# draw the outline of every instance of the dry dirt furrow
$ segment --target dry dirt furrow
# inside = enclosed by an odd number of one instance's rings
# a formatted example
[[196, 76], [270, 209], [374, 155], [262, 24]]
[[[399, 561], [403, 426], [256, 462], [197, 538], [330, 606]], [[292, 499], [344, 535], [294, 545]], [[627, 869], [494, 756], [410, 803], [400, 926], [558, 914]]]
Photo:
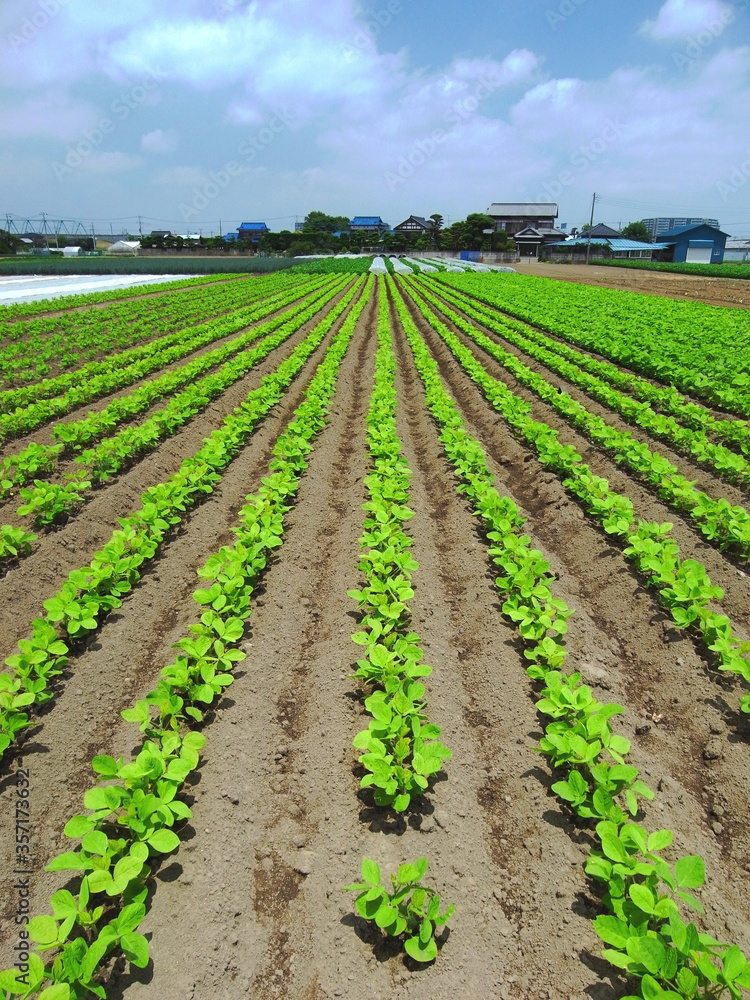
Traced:
[[260, 383], [264, 376], [273, 372], [305, 337], [321, 318], [319, 313], [240, 380], [141, 461], [104, 488], [94, 491], [81, 513], [59, 529], [40, 537], [37, 550], [9, 570], [0, 584], [0, 649], [7, 655], [19, 638], [25, 635], [30, 621], [41, 612], [43, 600], [51, 596], [64, 582], [69, 572], [87, 563], [91, 556], [110, 536], [117, 524], [117, 520], [139, 507], [141, 494], [152, 485], [165, 481], [178, 470], [183, 459], [198, 451], [204, 440]]
[[[211, 497], [194, 511], [185, 530], [178, 533], [165, 547], [162, 555], [116, 613], [112, 614], [84, 653], [71, 661], [70, 673], [52, 707], [40, 717], [41, 727], [35, 727], [22, 741], [23, 760], [32, 770], [34, 789], [34, 837], [37, 875], [33, 881], [32, 912], [45, 912], [48, 896], [60, 886], [59, 876], [45, 875], [41, 870], [50, 857], [70, 846], [61, 831], [68, 818], [81, 810], [84, 791], [93, 783], [89, 760], [98, 753], [129, 756], [136, 743], [137, 730], [121, 721], [120, 713], [153, 688], [161, 668], [175, 659], [172, 644], [182, 637], [201, 612], [191, 596], [199, 582], [196, 574], [207, 558], [222, 545], [233, 543], [232, 529], [247, 492], [256, 490], [267, 470], [275, 442], [298, 404], [331, 335], [283, 399], [228, 469]], [[8, 825], [3, 823], [2, 867], [7, 873], [11, 847]], [[11, 919], [11, 894], [3, 898], [5, 920]], [[10, 787], [6, 780], [2, 786], [7, 795]]]
[[707, 671], [692, 642], [670, 628], [621, 555], [566, 496], [557, 478], [541, 470], [531, 453], [513, 439], [503, 421], [489, 407], [468, 377], [458, 369], [441, 340], [422, 322], [421, 329], [440, 364], [442, 373], [467, 420], [468, 430], [482, 441], [492, 458], [503, 468], [513, 496], [531, 518], [526, 529], [545, 550], [562, 587], [572, 595], [571, 605], [586, 616], [595, 623], [617, 653], [613, 658], [606, 649], [578, 644], [573, 624], [566, 644], [572, 653], [570, 668], [580, 671], [602, 701], [616, 701], [628, 709], [617, 728], [633, 742], [632, 762], [643, 770], [651, 787], [662, 787], [657, 801], [647, 812], [676, 831], [676, 842], [683, 853], [701, 853], [707, 860], [711, 886], [705, 892], [718, 934], [725, 924], [740, 943], [747, 938], [748, 908], [740, 876], [750, 858], [747, 751], [748, 725], [732, 706], [735, 696], [722, 688], [722, 677]]

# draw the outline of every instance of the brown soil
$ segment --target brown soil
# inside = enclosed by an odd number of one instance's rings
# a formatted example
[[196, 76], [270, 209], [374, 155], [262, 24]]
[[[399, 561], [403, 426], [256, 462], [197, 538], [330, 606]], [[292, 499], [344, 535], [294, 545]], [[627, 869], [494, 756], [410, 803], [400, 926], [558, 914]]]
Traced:
[[750, 309], [750, 281], [730, 278], [714, 278], [667, 272], [593, 265], [584, 265], [541, 263], [534, 259], [516, 262], [511, 266], [519, 273], [672, 298], [698, 301], [713, 305]]
[[[356, 608], [346, 591], [362, 583], [357, 567], [368, 464], [364, 421], [372, 384], [376, 317], [374, 303], [366, 309], [341, 369], [329, 425], [318, 440], [294, 508], [286, 517], [287, 533], [254, 604], [243, 645], [248, 655], [205, 733], [208, 740], [190, 797], [193, 814], [180, 847], [159, 869], [142, 930], [151, 940], [152, 963], [146, 970], [114, 970], [106, 995], [129, 1000], [314, 1000], [371, 998], [545, 1000], [614, 1000], [630, 991], [600, 956], [591, 918], [600, 912], [596, 888], [582, 871], [591, 840], [549, 790], [554, 778], [533, 746], [542, 731], [520, 646], [501, 614], [484, 541], [448, 467], [400, 326], [393, 322], [398, 360], [399, 432], [412, 472], [410, 533], [417, 562], [411, 621], [435, 673], [426, 681], [429, 714], [453, 752], [441, 779], [407, 823], [380, 814], [359, 792], [353, 737], [365, 725], [354, 672]], [[575, 609], [567, 639], [570, 669], [580, 670], [599, 698], [627, 707], [616, 728], [633, 741], [632, 760], [657, 794], [643, 818], [647, 828], [671, 827], [676, 835], [669, 857], [698, 852], [707, 860], [705, 928], [749, 950], [750, 905], [743, 889], [750, 853], [749, 727], [738, 711], [738, 687], [710, 670], [692, 642], [669, 626], [620, 553], [512, 435], [426, 324], [420, 324], [472, 434], [482, 440], [500, 492], [512, 495], [528, 517], [526, 530], [558, 575], [556, 594]], [[188, 516], [131, 595], [73, 662], [54, 703], [24, 739], [21, 754], [32, 780], [32, 912], [48, 912], [47, 900], [66, 880], [42, 870], [49, 858], [70, 845], [61, 831], [92, 781], [90, 758], [97, 753], [129, 756], [138, 735], [118, 714], [149, 690], [195, 615], [196, 569], [230, 536], [239, 506], [264, 476], [274, 441], [290, 418], [313, 371], [310, 364], [223, 477], [216, 492]], [[230, 394], [97, 497], [70, 526], [43, 541], [35, 555], [0, 582], [0, 648], [7, 651], [72, 567], [83, 564], [146, 485], [166, 477], [238, 400]], [[341, 887], [357, 879], [362, 856], [373, 857], [386, 872], [424, 854], [430, 859], [429, 882], [458, 907], [437, 962], [419, 969], [353, 914], [352, 899]], [[726, 607], [738, 628], [749, 629], [750, 582], [642, 487], [568, 430], [561, 432], [649, 518], [672, 521], [684, 554], [699, 557], [727, 592]], [[11, 862], [15, 761], [3, 765], [0, 924], [2, 968], [12, 964], [17, 896]], [[555, 426], [555, 414], [539, 403], [539, 416]], [[480, 355], [495, 376], [501, 369]]]

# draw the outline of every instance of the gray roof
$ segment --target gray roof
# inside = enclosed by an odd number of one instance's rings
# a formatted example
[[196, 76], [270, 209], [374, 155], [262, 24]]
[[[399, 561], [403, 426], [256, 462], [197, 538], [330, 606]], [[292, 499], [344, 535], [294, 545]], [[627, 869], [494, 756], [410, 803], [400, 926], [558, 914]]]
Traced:
[[487, 214], [493, 216], [506, 216], [511, 217], [515, 216], [522, 217], [532, 216], [543, 217], [558, 217], [558, 207], [557, 203], [492, 203], [488, 209]]

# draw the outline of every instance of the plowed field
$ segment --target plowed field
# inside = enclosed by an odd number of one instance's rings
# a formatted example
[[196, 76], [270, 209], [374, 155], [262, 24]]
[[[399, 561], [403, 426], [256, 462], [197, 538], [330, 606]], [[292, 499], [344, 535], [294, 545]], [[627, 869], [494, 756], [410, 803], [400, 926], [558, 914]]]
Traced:
[[[616, 1000], [638, 988], [603, 958], [592, 920], [604, 910], [600, 885], [583, 870], [595, 841], [592, 823], [577, 819], [550, 787], [562, 777], [536, 749], [550, 720], [534, 708], [540, 685], [527, 676], [523, 645], [514, 622], [504, 615], [485, 533], [447, 458], [395, 305], [388, 303], [396, 368], [397, 429], [411, 474], [408, 532], [416, 562], [409, 615], [433, 672], [426, 682], [430, 718], [453, 753], [427, 792], [402, 815], [374, 805], [351, 741], [368, 723], [355, 670], [363, 651], [350, 640], [361, 618], [347, 591], [361, 586], [360, 547], [370, 467], [365, 420], [374, 380], [379, 296], [402, 297], [470, 434], [482, 445], [498, 493], [513, 498], [527, 520], [523, 530], [552, 567], [555, 596], [571, 607], [565, 669], [579, 672], [598, 699], [625, 707], [612, 726], [632, 743], [628, 759], [656, 795], [637, 816], [647, 829], [675, 831], [666, 859], [700, 854], [707, 871], [700, 928], [750, 953], [750, 818], [749, 717], [738, 709], [743, 683], [718, 669], [703, 645], [675, 625], [622, 550], [487, 402], [410, 295], [411, 282], [350, 278], [291, 337], [151, 451], [94, 491], [79, 511], [34, 542], [30, 555], [7, 563], [0, 584], [0, 649], [8, 656], [73, 570], [85, 566], [151, 485], [166, 482], [358, 280], [354, 301], [369, 294], [341, 365], [328, 416], [284, 520], [284, 536], [253, 595], [232, 684], [208, 712], [201, 730], [208, 740], [183, 794], [193, 817], [176, 826], [181, 845], [151, 862], [146, 915], [138, 929], [150, 942], [150, 962], [139, 969], [114, 952], [98, 977], [110, 1000], [261, 1000], [511, 998], [515, 1000]], [[55, 854], [78, 848], [62, 831], [96, 781], [90, 762], [98, 755], [129, 758], [140, 749], [142, 734], [119, 714], [149, 693], [203, 609], [193, 601], [199, 570], [233, 535], [245, 497], [261, 489], [278, 437], [289, 425], [329, 344], [346, 317], [348, 308], [207, 492], [171, 527], [128, 594], [71, 648], [68, 665], [2, 760], [0, 968], [17, 961], [22, 898], [32, 914], [50, 913], [49, 897], [64, 886], [77, 892], [76, 872], [45, 872]], [[532, 417], [547, 424], [648, 521], [670, 522], [683, 559], [698, 559], [725, 594], [718, 603], [740, 636], [750, 635], [750, 585], [745, 558], [719, 550], [653, 489], [576, 430], [443, 316], [488, 372], [533, 406]], [[363, 856], [375, 859], [386, 873], [423, 855], [429, 858], [428, 882], [457, 907], [435, 962], [421, 966], [353, 910], [353, 896], [341, 887], [357, 880]], [[705, 493], [748, 507], [748, 492], [657, 441], [531, 358], [531, 369], [613, 425], [654, 447]], [[19, 870], [15, 842], [18, 775], [28, 769], [30, 866]], [[6, 443], [1, 457], [53, 439], [49, 425]], [[66, 415], [71, 422], [132, 390], [122, 389]], [[0, 508], [0, 523], [20, 524], [15, 495]], [[56, 475], [75, 469], [69, 458]]]

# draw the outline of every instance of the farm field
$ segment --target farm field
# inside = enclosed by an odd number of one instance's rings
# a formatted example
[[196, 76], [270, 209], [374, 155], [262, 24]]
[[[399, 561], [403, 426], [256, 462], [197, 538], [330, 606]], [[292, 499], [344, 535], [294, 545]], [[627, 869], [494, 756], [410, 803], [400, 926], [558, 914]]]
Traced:
[[[750, 767], [750, 325], [745, 311], [507, 274], [368, 275], [326, 264], [98, 303], [0, 312], [0, 644], [8, 673], [0, 681], [0, 970], [27, 963], [33, 997], [55, 1000], [96, 995], [125, 1000], [362, 998], [564, 1000], [750, 996]], [[436, 933], [440, 954], [430, 962], [358, 915], [352, 891], [367, 857], [387, 876], [426, 856], [425, 882], [456, 910]], [[0, 973], [0, 997], [24, 995], [12, 980]]]

